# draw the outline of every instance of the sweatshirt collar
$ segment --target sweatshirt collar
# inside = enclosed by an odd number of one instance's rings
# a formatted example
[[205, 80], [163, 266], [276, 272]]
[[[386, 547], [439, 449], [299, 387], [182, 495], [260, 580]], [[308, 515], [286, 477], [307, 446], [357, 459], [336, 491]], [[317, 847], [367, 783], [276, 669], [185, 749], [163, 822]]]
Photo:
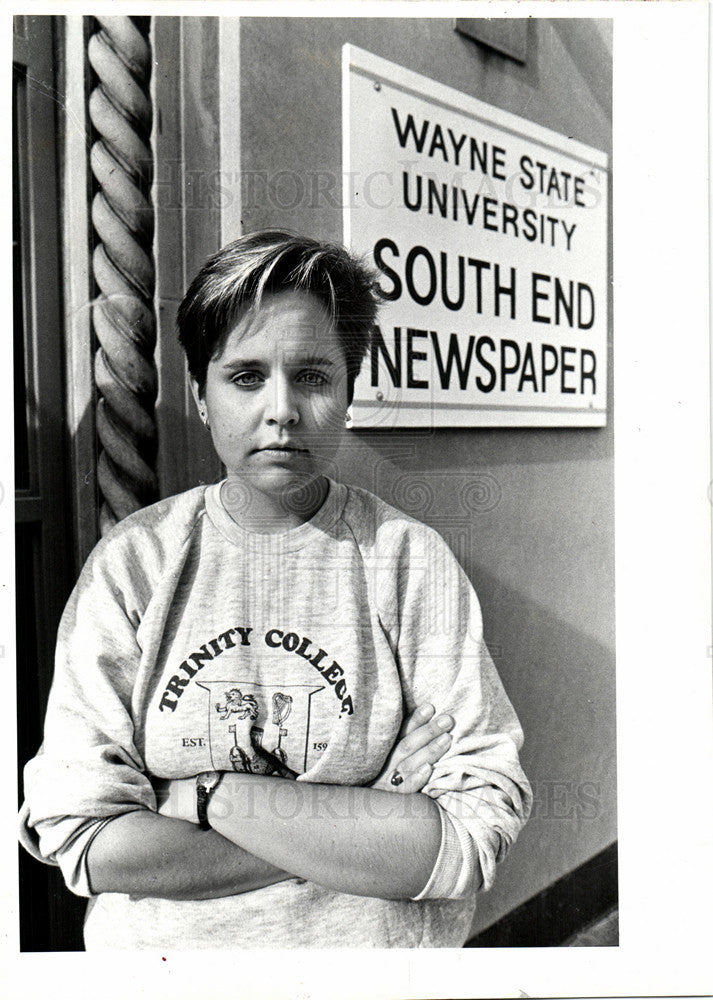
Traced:
[[329, 532], [341, 515], [346, 501], [346, 487], [326, 477], [328, 485], [328, 493], [322, 505], [309, 521], [283, 532], [275, 533], [263, 533], [248, 531], [232, 519], [225, 508], [222, 497], [222, 490], [228, 481], [226, 480], [208, 486], [205, 492], [205, 506], [208, 517], [213, 526], [231, 543], [254, 552], [279, 553], [299, 549]]

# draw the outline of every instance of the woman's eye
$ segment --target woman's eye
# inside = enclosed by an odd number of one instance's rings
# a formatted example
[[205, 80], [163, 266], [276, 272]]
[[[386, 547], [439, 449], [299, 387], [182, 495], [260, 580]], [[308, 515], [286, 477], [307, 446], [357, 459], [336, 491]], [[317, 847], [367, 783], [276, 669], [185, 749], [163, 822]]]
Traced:
[[321, 386], [329, 384], [329, 380], [327, 375], [320, 371], [314, 370], [305, 370], [299, 374], [299, 381], [312, 386]]
[[231, 377], [231, 381], [235, 384], [240, 386], [249, 387], [260, 384], [262, 380], [262, 378], [259, 373], [247, 371], [245, 372], [240, 372]]

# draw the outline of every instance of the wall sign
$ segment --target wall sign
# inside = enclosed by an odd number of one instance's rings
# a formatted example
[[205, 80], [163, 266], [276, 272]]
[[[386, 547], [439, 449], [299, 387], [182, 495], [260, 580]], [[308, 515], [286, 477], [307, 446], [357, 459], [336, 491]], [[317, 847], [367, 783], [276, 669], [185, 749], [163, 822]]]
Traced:
[[496, 426], [602, 426], [606, 424], [607, 372], [607, 155], [346, 44], [343, 64], [344, 242], [375, 264], [387, 299], [381, 310], [374, 345], [357, 382], [353, 410], [354, 427]]

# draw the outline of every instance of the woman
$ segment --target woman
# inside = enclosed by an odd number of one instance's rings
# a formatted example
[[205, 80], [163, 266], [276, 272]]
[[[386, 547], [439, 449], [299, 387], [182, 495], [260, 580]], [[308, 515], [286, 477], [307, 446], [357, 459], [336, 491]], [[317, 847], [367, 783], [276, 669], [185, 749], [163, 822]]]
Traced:
[[62, 620], [43, 748], [27, 768], [22, 842], [37, 856], [61, 866], [70, 889], [91, 897], [84, 931], [87, 947], [208, 947], [461, 946], [471, 925], [475, 889], [491, 885], [495, 862], [504, 855], [529, 813], [531, 794], [517, 758], [522, 732], [484, 645], [477, 596], [439, 535], [364, 491], [336, 483], [335, 456], [377, 309], [371, 275], [342, 249], [274, 231], [246, 236], [214, 255], [194, 280], [179, 310], [178, 324], [197, 408], [227, 473], [225, 481], [169, 498], [126, 519], [99, 543], [85, 567]]

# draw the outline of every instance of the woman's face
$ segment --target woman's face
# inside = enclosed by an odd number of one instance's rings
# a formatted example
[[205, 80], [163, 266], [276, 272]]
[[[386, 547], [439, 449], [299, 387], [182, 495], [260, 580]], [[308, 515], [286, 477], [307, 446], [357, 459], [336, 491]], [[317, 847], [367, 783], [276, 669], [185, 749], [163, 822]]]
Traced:
[[229, 333], [222, 351], [209, 361], [203, 397], [193, 382], [193, 392], [200, 409], [206, 410], [214, 445], [230, 476], [242, 478], [251, 489], [276, 497], [306, 487], [329, 468], [343, 432], [348, 397], [346, 364], [343, 350], [328, 313], [317, 299], [305, 292], [290, 290], [265, 295], [258, 309], [247, 312]]

